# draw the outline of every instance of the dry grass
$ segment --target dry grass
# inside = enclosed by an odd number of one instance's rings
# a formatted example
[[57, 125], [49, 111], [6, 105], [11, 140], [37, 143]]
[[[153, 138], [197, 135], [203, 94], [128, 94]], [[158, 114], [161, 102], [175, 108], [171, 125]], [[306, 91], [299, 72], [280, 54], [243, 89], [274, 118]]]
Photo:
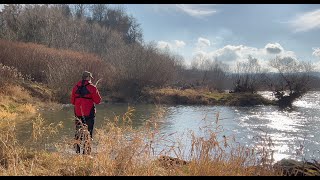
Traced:
[[4, 86], [1, 93], [6, 96], [10, 96], [15, 99], [18, 100], [30, 100], [31, 98], [31, 97], [28, 91], [27, 91], [20, 86], [16, 85], [12, 85], [13, 84], [9, 85], [5, 85], [7, 86], [5, 88]]
[[17, 116], [17, 114], [15, 113], [13, 113], [3, 110], [1, 107], [0, 112], [0, 121], [1, 119], [0, 124], [1, 127], [2, 125], [2, 123], [3, 119], [14, 120]]
[[16, 101], [15, 100], [16, 97], [10, 97], [2, 95], [1, 92], [0, 94], [2, 97], [0, 101], [0, 128], [5, 127], [6, 123], [3, 122], [6, 120], [18, 122], [20, 121], [24, 121], [29, 118], [35, 115], [36, 113], [36, 106], [26, 102], [27, 103], [20, 103]]
[[[17, 143], [15, 135], [15, 126], [12, 126], [1, 134], [0, 139], [0, 175], [29, 175], [88, 176], [168, 176], [176, 175], [183, 176], [226, 176], [276, 175], [278, 174], [267, 166], [263, 166], [259, 164], [253, 151], [238, 145], [232, 145], [232, 141], [227, 138], [220, 140], [217, 137], [219, 132], [217, 127], [212, 131], [207, 130], [207, 137], [197, 137], [192, 132], [190, 141], [191, 147], [190, 151], [184, 152], [183, 147], [177, 146], [173, 146], [165, 149], [157, 149], [161, 143], [169, 141], [171, 135], [161, 135], [157, 127], [160, 119], [165, 112], [161, 109], [140, 128], [136, 129], [132, 127], [132, 123], [131, 119], [134, 109], [129, 108], [127, 112], [121, 116], [116, 116], [112, 119], [108, 120], [104, 126], [95, 131], [94, 147], [92, 156], [82, 155], [76, 155], [72, 148], [73, 142], [72, 137], [55, 144], [56, 152], [49, 152], [42, 146], [36, 148], [28, 148]], [[49, 138], [57, 134], [62, 123], [45, 125], [43, 120], [40, 116], [33, 119], [33, 132], [29, 143], [39, 144], [43, 143], [41, 139], [45, 138]], [[176, 154], [175, 162], [169, 163], [157, 158], [170, 155]]]
[[161, 89], [148, 89], [147, 88], [146, 93], [152, 97], [156, 103], [160, 103], [187, 104], [222, 104], [225, 99], [229, 99], [232, 95], [228, 93], [212, 92], [205, 88], [199, 89], [185, 89], [185, 90], [170, 88], [163, 88]]
[[266, 99], [262, 97], [262, 96], [258, 94], [244, 93], [227, 93], [223, 92], [211, 91], [207, 88], [187, 89], [161, 88], [163, 89], [145, 89], [144, 94], [148, 97], [155, 103], [164, 104], [192, 104], [219, 105], [242, 106], [251, 106], [265, 104], [265, 105], [269, 104], [273, 104], [274, 102]]
[[26, 89], [17, 83], [7, 83], [1, 85], [4, 87], [0, 88], [0, 94], [1, 98], [0, 101], [0, 127], [5, 129], [6, 125], [5, 120], [15, 121], [15, 123], [25, 121], [31, 118], [36, 116], [38, 108], [42, 108], [47, 107], [58, 109], [60, 107], [55, 103], [48, 101], [47, 102], [39, 100], [39, 99], [32, 96], [29, 90]]
[[107, 63], [98, 56], [94, 54], [77, 52], [78, 51], [65, 50], [50, 48], [38, 44], [30, 43], [15, 42], [3, 40], [0, 39], [0, 80], [5, 80], [11, 84], [13, 80], [18, 80], [22, 76], [27, 79], [35, 81], [46, 85], [55, 92], [48, 91], [39, 86], [35, 86], [35, 83], [30, 84], [26, 83], [22, 85], [29, 90], [34, 97], [38, 95], [43, 99], [56, 97], [53, 99], [62, 102], [69, 102], [70, 87], [73, 87], [74, 83], [81, 79], [81, 74], [84, 70], [88, 70], [94, 73], [94, 77], [97, 79], [102, 78], [101, 83], [100, 81], [101, 86], [105, 86], [109, 85], [109, 81], [112, 80], [112, 66]]
[[48, 125], [46, 123], [45, 125], [45, 120], [42, 118], [40, 114], [36, 117], [36, 118], [32, 120], [32, 129], [33, 127], [32, 136], [32, 141], [37, 141], [38, 139], [49, 138], [49, 137], [58, 133], [59, 128], [62, 128], [63, 126], [62, 122], [60, 121], [59, 123], [55, 124], [52, 123]]
[[[4, 65], [0, 63], [0, 78], [1, 82], [0, 87], [0, 97], [1, 95], [0, 103], [0, 127], [5, 129], [6, 125], [5, 120], [18, 122], [21, 121], [25, 121], [32, 117], [36, 115], [37, 110], [42, 106], [48, 107], [55, 107], [54, 103], [50, 103], [50, 101], [52, 94], [48, 87], [47, 87], [42, 84], [36, 83], [31, 81], [20, 73], [17, 69], [9, 66]], [[44, 102], [46, 102], [46, 106]]]

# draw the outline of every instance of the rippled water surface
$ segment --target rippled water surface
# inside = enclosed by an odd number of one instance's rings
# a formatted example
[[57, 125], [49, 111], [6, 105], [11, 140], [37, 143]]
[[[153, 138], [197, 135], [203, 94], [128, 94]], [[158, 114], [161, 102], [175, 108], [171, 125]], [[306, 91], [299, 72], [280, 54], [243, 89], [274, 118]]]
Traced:
[[[282, 110], [275, 106], [239, 107], [215, 106], [164, 106], [165, 113], [163, 118], [158, 121], [160, 133], [164, 135], [173, 133], [173, 137], [179, 139], [183, 142], [188, 142], [190, 131], [194, 132], [197, 135], [201, 136], [203, 132], [203, 127], [209, 127], [213, 130], [217, 130], [219, 137], [225, 136], [233, 139], [237, 142], [249, 147], [257, 146], [262, 143], [261, 138], [267, 139], [270, 138], [273, 144], [270, 148], [275, 151], [274, 156], [275, 160], [279, 160], [283, 158], [290, 158], [299, 159], [303, 158], [310, 159], [320, 159], [320, 92], [310, 92], [303, 97], [295, 102], [292, 109]], [[60, 136], [73, 136], [73, 106], [67, 105], [60, 110], [54, 111], [42, 111], [43, 116], [48, 123], [54, 123], [63, 120], [64, 126]], [[124, 104], [114, 105], [102, 104], [97, 106], [97, 118], [95, 127], [99, 128], [102, 124], [117, 115], [120, 115], [126, 112], [128, 105]], [[152, 116], [157, 113], [155, 105], [133, 105], [135, 112], [132, 119], [135, 127], [139, 127], [148, 119]], [[21, 138], [25, 138], [29, 130], [26, 125], [24, 133], [20, 134]], [[267, 97], [271, 97], [271, 92], [260, 92]]]

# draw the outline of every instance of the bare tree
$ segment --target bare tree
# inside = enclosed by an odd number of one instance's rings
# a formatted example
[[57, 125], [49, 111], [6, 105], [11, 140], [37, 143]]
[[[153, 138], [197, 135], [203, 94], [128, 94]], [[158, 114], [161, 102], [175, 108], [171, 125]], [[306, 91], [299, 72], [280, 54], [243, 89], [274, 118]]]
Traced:
[[21, 22], [19, 19], [21, 15], [20, 15], [22, 11], [22, 5], [16, 4], [5, 4], [1, 13], [1, 25], [3, 26], [0, 26], [2, 32], [2, 36], [0, 37], [5, 38], [11, 40], [18, 40], [19, 36], [21, 32], [20, 24]]
[[31, 5], [27, 4], [29, 5], [25, 5], [24, 10], [21, 14], [20, 21], [21, 19], [21, 23], [20, 27], [22, 28], [22, 32], [23, 32], [21, 37], [23, 41], [37, 43], [43, 43], [43, 37], [41, 33], [43, 30], [47, 25], [46, 22], [47, 24], [46, 16], [43, 16], [43, 14], [47, 14], [48, 7], [44, 5]]
[[235, 71], [234, 78], [234, 92], [238, 93], [239, 92], [246, 92], [255, 93], [257, 90], [262, 79], [264, 75], [264, 72], [263, 72], [258, 60], [249, 55], [247, 61], [243, 62], [238, 62]]
[[207, 82], [208, 78], [208, 75], [210, 63], [210, 59], [204, 55], [202, 54], [197, 54], [193, 59], [191, 63], [191, 68], [195, 70], [196, 69], [201, 71], [202, 72], [202, 76], [200, 81], [199, 82], [200, 84], [198, 85], [203, 85]]
[[209, 78], [211, 87], [216, 90], [221, 91], [225, 88], [225, 82], [228, 77], [227, 78], [227, 73], [229, 69], [228, 65], [225, 64], [221, 62], [216, 59], [214, 59], [211, 63], [209, 67]]
[[0, 29], [0, 37], [4, 37], [5, 35], [5, 28], [4, 28], [6, 24], [6, 22], [3, 16], [3, 12], [1, 10], [0, 13], [0, 27], [3, 27], [1, 28]]
[[105, 19], [108, 8], [109, 7], [105, 4], [93, 4], [92, 6], [91, 4], [92, 14], [92, 20], [102, 26], [103, 24], [103, 20]]
[[80, 19], [84, 17], [85, 15], [85, 11], [88, 5], [84, 4], [74, 4], [74, 13], [76, 18]]
[[52, 6], [59, 8], [60, 10], [61, 8], [62, 14], [65, 15], [63, 16], [68, 18], [73, 16], [72, 15], [70, 7], [68, 4], [56, 4]]
[[129, 22], [130, 26], [126, 34], [126, 42], [129, 43], [137, 43], [135, 42], [141, 43], [143, 40], [142, 34], [142, 30], [139, 23], [137, 23], [136, 19], [131, 16], [129, 18]]
[[276, 74], [278, 81], [270, 82], [270, 86], [273, 90], [275, 96], [277, 99], [279, 107], [291, 107], [294, 100], [301, 97], [310, 90], [310, 83], [311, 77], [312, 67], [311, 63], [307, 62], [299, 61], [291, 57], [282, 57], [282, 58], [278, 56], [274, 59], [270, 60], [270, 66], [277, 70], [278, 73]]
[[224, 84], [226, 80], [227, 75], [226, 73], [228, 70], [228, 66], [225, 64], [221, 62], [216, 59], [211, 59], [202, 54], [197, 54], [194, 58], [191, 63], [191, 70], [185, 70], [185, 76], [189, 78], [193, 78], [194, 83], [198, 86], [207, 87], [210, 89], [214, 90], [218, 90], [220, 91], [224, 89]]

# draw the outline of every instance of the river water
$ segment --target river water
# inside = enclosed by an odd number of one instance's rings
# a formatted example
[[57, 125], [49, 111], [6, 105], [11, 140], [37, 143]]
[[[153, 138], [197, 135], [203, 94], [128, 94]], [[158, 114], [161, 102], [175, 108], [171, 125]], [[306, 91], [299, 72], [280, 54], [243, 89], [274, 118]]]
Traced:
[[[272, 140], [271, 148], [274, 152], [273, 156], [276, 162], [282, 158], [303, 159], [320, 159], [320, 92], [312, 91], [296, 101], [292, 109], [280, 109], [276, 106], [237, 107], [221, 106], [212, 106], [162, 105], [161, 107], [164, 111], [163, 117], [158, 122], [160, 134], [174, 134], [173, 138], [188, 138], [187, 133], [191, 131], [197, 135], [201, 136], [203, 132], [203, 127], [208, 127], [217, 128], [219, 132], [218, 137], [224, 136], [248, 147], [258, 147], [263, 144], [264, 140]], [[74, 133], [73, 118], [73, 107], [70, 105], [64, 105], [63, 109], [55, 110], [43, 110], [41, 113], [47, 123], [56, 123], [62, 120], [64, 127], [61, 131], [60, 136], [67, 136], [72, 137]], [[128, 108], [128, 104], [101, 104], [97, 106], [97, 116], [95, 128], [99, 128], [102, 124], [118, 115], [124, 114]], [[132, 119], [134, 127], [138, 127], [157, 113], [158, 106], [152, 105], [141, 104], [139, 105], [129, 105], [135, 109]], [[25, 126], [25, 133], [20, 134], [20, 138], [26, 138], [29, 129]], [[266, 97], [271, 98], [271, 92], [259, 92]], [[183, 139], [182, 142], [187, 142], [187, 139]]]

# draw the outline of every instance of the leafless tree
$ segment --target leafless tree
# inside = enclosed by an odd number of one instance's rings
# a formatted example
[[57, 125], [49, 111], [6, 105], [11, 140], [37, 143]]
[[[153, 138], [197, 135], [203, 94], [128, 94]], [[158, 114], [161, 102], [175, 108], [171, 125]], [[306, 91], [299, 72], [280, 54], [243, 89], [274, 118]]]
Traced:
[[2, 36], [0, 37], [5, 38], [11, 40], [18, 40], [19, 36], [20, 32], [21, 34], [21, 29], [20, 25], [21, 21], [18, 19], [21, 17], [20, 15], [22, 11], [22, 6], [18, 4], [5, 4], [1, 13], [1, 21], [2, 26], [0, 28], [1, 28]]
[[220, 91], [224, 89], [224, 83], [226, 80], [226, 76], [227, 76], [226, 72], [228, 71], [228, 66], [225, 64], [221, 62], [216, 59], [209, 58], [202, 54], [197, 54], [194, 58], [191, 63], [191, 72], [189, 69], [189, 73], [192, 73], [192, 75], [190, 74], [186, 76], [193, 76], [194, 79], [195, 77], [195, 85], [198, 86], [207, 87], [214, 90], [218, 90]]
[[306, 93], [310, 90], [311, 84], [310, 86], [312, 67], [311, 63], [297, 60], [291, 57], [279, 57], [279, 56], [274, 59], [270, 60], [270, 66], [276, 70], [278, 74], [276, 74], [278, 81], [269, 82], [272, 89], [280, 107], [291, 107], [293, 102], [298, 98], [302, 97]]
[[264, 76], [265, 72], [263, 72], [258, 60], [249, 55], [247, 61], [243, 62], [238, 62], [236, 67], [235, 72], [233, 75], [234, 83], [234, 91], [235, 93], [242, 92], [246, 92], [255, 93], [257, 90]]
[[199, 83], [201, 83], [198, 85], [203, 85], [207, 82], [208, 78], [208, 74], [210, 66], [210, 62], [211, 63], [209, 58], [202, 54], [197, 54], [193, 59], [191, 63], [191, 68], [195, 70], [195, 69], [199, 70], [204, 73], [203, 74], [201, 79]]
[[108, 5], [104, 4], [93, 4], [92, 6], [91, 4], [92, 12], [92, 20], [99, 23], [101, 26], [104, 19], [108, 9]]
[[74, 11], [75, 17], [79, 19], [84, 18], [85, 14], [85, 12], [87, 8], [88, 5], [84, 4], [74, 4], [73, 7], [74, 7]]

